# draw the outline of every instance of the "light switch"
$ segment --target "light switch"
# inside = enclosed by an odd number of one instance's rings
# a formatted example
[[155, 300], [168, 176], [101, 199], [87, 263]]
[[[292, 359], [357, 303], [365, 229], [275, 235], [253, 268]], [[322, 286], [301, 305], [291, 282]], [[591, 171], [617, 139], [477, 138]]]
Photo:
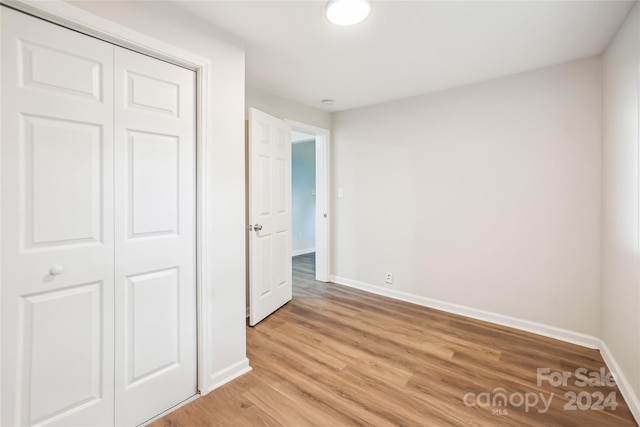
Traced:
[[339, 188], [338, 191], [338, 198], [342, 198], [344, 197], [344, 193], [343, 188]]

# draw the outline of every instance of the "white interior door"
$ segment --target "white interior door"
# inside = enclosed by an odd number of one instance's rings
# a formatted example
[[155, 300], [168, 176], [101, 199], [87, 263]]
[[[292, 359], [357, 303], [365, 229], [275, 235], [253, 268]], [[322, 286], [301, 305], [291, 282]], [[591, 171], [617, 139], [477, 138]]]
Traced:
[[113, 131], [113, 46], [1, 6], [2, 77], [1, 82], [1, 246], [1, 376], [0, 425], [113, 425], [114, 324]]
[[116, 413], [116, 425], [137, 425], [196, 394], [196, 375], [195, 188], [195, 72], [117, 47], [115, 51], [115, 223]]
[[255, 109], [250, 109], [249, 124], [249, 204], [249, 218], [251, 222], [249, 243], [250, 247], [250, 283], [249, 287], [250, 311], [250, 324], [252, 327], [292, 299], [291, 226], [291, 126], [281, 120]]

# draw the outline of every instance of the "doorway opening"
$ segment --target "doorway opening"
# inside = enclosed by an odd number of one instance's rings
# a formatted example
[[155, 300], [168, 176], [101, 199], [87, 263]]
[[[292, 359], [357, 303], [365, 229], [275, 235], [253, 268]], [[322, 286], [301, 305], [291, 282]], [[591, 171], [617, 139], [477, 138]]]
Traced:
[[305, 133], [293, 130], [291, 137], [292, 149], [291, 153], [292, 185], [292, 257], [315, 253], [315, 222], [316, 172], [315, 135]]
[[[315, 224], [311, 227], [315, 230], [312, 246], [307, 246], [301, 249], [315, 251], [315, 279], [320, 282], [327, 282], [329, 277], [328, 236], [329, 225], [328, 180], [329, 130], [278, 118], [251, 107], [249, 111], [247, 148], [248, 218], [248, 265], [249, 325], [254, 326], [291, 300], [293, 295], [292, 271], [293, 219], [291, 204], [292, 181], [291, 176], [292, 146], [290, 142], [292, 130], [308, 134], [306, 140], [314, 140], [315, 162], [315, 208], [312, 212]], [[307, 184], [307, 192], [313, 191]]]
[[329, 130], [297, 122], [289, 121], [291, 127], [292, 159], [292, 257], [304, 255], [314, 263], [315, 280], [327, 283], [329, 275], [328, 248], [328, 238], [329, 223], [328, 212], [329, 208], [328, 191], [328, 150]]

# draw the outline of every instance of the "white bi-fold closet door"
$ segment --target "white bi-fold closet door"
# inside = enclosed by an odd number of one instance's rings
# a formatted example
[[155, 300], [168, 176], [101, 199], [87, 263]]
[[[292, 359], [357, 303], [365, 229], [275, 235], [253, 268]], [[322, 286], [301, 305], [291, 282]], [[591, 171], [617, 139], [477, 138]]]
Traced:
[[1, 184], [0, 249], [1, 380], [0, 425], [138, 425], [196, 394], [195, 205], [195, 73], [12, 10], [1, 7], [1, 40], [2, 46], [0, 180]]

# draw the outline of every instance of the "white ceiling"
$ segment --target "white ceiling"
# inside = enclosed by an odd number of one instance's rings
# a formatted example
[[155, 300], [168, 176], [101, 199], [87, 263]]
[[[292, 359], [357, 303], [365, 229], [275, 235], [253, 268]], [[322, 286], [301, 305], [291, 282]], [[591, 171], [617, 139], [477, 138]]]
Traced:
[[[337, 111], [437, 91], [602, 53], [634, 3], [626, 1], [374, 1], [371, 15], [365, 22], [353, 27], [340, 27], [330, 24], [324, 16], [325, 1], [195, 1], [173, 0], [174, 5], [245, 41], [246, 45], [246, 74], [248, 90], [254, 88], [327, 111]], [[327, 106], [319, 102], [325, 98], [335, 99], [334, 105]]]

